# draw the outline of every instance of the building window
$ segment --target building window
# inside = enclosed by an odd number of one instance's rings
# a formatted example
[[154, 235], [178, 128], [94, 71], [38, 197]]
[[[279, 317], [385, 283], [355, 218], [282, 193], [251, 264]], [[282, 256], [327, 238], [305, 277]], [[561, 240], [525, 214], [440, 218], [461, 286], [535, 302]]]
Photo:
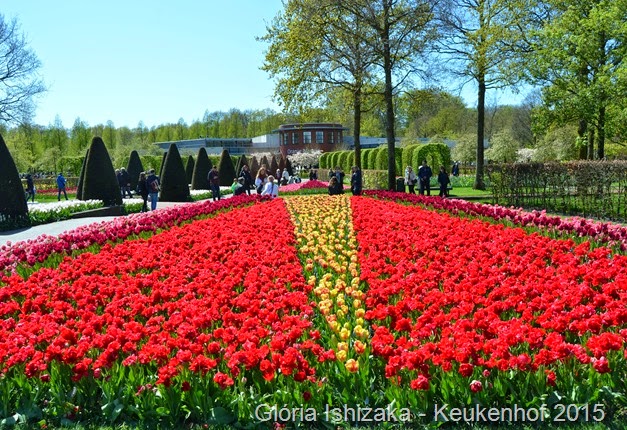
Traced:
[[295, 145], [299, 143], [298, 134], [299, 133], [292, 133], [292, 145], [293, 143]]
[[316, 143], [321, 144], [324, 142], [324, 132], [322, 131], [316, 131]]
[[334, 144], [335, 142], [335, 134], [334, 132], [330, 132], [329, 135], [329, 144]]
[[286, 133], [284, 133], [282, 137], [283, 137], [283, 145], [288, 145], [288, 134]]
[[303, 133], [303, 143], [306, 144], [311, 144], [312, 138], [312, 132], [308, 131]]

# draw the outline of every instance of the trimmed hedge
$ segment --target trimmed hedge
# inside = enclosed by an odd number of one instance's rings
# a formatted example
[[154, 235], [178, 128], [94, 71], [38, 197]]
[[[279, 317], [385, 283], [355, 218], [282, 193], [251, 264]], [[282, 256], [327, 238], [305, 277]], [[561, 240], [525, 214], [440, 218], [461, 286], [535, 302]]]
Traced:
[[506, 206], [519, 206], [529, 209], [536, 208], [571, 215], [590, 217], [623, 222], [627, 221], [627, 161], [574, 161], [562, 163], [536, 163], [486, 164], [486, 171], [495, 203]]
[[101, 200], [105, 206], [122, 205], [122, 198], [119, 185], [111, 159], [102, 138], [96, 136], [92, 140], [87, 156], [82, 187], [82, 200]]
[[0, 227], [4, 225], [10, 228], [24, 227], [30, 225], [30, 219], [28, 213], [28, 207], [23, 186], [19, 176], [19, 172], [2, 136], [0, 134]]
[[218, 166], [219, 177], [220, 181], [220, 186], [228, 186], [232, 185], [234, 177], [236, 177], [235, 168], [229, 153], [225, 148], [222, 152]]
[[192, 155], [189, 155], [187, 159], [186, 166], [185, 165], [186, 180], [188, 181], [188, 185], [192, 183], [193, 172], [195, 164], [195, 163], [194, 159]]
[[440, 166], [444, 166], [450, 172], [451, 161], [450, 148], [446, 145], [442, 143], [429, 143], [427, 144], [419, 144], [414, 150], [412, 154], [412, 167], [417, 171], [418, 167], [421, 165], [423, 160], [427, 160], [427, 164], [429, 165], [436, 176], [439, 171]]
[[167, 153], [160, 179], [161, 186], [160, 199], [164, 201], [175, 202], [187, 202], [191, 200], [185, 169], [177, 145], [172, 142]]
[[205, 147], [200, 147], [193, 172], [191, 184], [191, 188], [194, 190], [208, 190], [209, 186], [207, 176], [212, 167], [212, 164], [208, 156]]
[[144, 171], [144, 169], [141, 160], [137, 151], [133, 150], [130, 155], [127, 167], [126, 169], [129, 175], [130, 180], [130, 184], [131, 190], [136, 190], [139, 178], [140, 173]]

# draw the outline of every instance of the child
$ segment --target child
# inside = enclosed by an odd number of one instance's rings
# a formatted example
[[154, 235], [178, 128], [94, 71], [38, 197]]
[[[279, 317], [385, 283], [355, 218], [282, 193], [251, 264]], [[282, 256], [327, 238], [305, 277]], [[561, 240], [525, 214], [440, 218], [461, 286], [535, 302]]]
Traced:
[[438, 182], [440, 186], [440, 191], [439, 196], [442, 197], [446, 197], [447, 195], [447, 187], [450, 182], [450, 180], [449, 176], [444, 167], [445, 166], [441, 166], [440, 169], [438, 176]]

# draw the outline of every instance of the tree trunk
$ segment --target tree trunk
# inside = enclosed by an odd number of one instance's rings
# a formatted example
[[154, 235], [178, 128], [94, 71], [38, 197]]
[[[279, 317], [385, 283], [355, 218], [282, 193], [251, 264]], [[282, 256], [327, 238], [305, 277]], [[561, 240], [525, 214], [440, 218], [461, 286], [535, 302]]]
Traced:
[[480, 73], [478, 79], [478, 97], [477, 112], [478, 116], [477, 127], [476, 176], [473, 188], [479, 190], [484, 190], [486, 189], [484, 181], [484, 140], [485, 118], [485, 95], [486, 91], [485, 78], [484, 74]]
[[605, 128], [605, 110], [606, 112], [605, 106], [599, 107], [598, 128], [598, 138], [597, 157], [600, 161], [605, 158], [604, 152], [605, 132], [604, 126]]
[[395, 140], [394, 117], [393, 95], [392, 74], [392, 66], [389, 35], [389, 11], [391, 6], [388, 0], [384, 0], [384, 20], [382, 36], [383, 44], [385, 83], [384, 95], [386, 106], [386, 131], [388, 155], [388, 189], [392, 191], [396, 189], [395, 154]]
[[355, 91], [354, 100], [354, 140], [355, 166], [361, 169], [361, 153], [360, 140], [361, 118], [361, 97], [362, 99], [361, 87]]
[[589, 160], [593, 160], [594, 158], [594, 145], [595, 131], [594, 127], [590, 127], [588, 135], [587, 150], [587, 159]]
[[587, 145], [583, 144], [587, 129], [587, 123], [584, 119], [580, 119], [578, 127], [577, 132], [579, 139], [580, 145], [578, 149], [579, 151], [579, 159], [584, 161], [587, 157]]

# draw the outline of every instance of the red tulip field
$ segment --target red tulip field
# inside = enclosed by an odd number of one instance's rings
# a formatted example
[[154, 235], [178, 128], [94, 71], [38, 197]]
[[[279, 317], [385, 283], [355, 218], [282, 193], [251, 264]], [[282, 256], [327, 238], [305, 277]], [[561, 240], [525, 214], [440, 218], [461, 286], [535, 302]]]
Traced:
[[434, 426], [458, 423], [603, 423], [625, 414], [627, 407], [627, 228], [618, 225], [439, 198], [371, 191], [362, 196], [292, 196], [271, 200], [245, 196], [215, 202], [202, 202], [121, 218], [51, 237], [0, 247], [0, 420], [3, 424], [34, 423], [42, 427], [75, 423], [159, 425], [224, 424], [258, 427], [406, 423]]

